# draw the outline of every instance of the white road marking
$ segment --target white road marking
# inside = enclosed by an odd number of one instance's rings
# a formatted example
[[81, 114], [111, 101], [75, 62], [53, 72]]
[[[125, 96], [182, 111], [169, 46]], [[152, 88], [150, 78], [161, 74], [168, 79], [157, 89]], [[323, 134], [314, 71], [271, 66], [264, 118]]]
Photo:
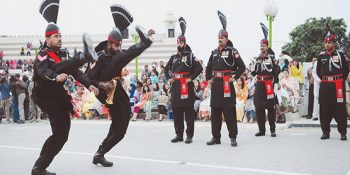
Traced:
[[294, 133], [289, 135], [296, 136], [306, 136], [308, 134], [304, 133]]
[[[270, 170], [260, 169], [250, 168], [246, 168], [230, 166], [220, 165], [215, 165], [198, 163], [170, 160], [153, 159], [149, 158], [133, 157], [126, 156], [106, 155], [106, 157], [121, 159], [138, 161], [151, 162], [158, 163], [171, 164], [187, 166], [199, 167], [217, 169], [233, 170], [238, 171], [246, 172], [261, 173], [266, 174], [287, 175], [311, 175], [309, 174], [298, 173]], [[42, 149], [37, 148], [25, 147], [18, 146], [0, 145], [0, 148], [5, 149], [27, 150], [28, 151], [38, 151], [38, 152]], [[67, 154], [80, 155], [87, 156], [91, 156], [95, 155], [93, 153], [89, 153], [72, 151], [61, 151], [61, 153]], [[347, 175], [349, 175], [350, 171], [349, 171]]]

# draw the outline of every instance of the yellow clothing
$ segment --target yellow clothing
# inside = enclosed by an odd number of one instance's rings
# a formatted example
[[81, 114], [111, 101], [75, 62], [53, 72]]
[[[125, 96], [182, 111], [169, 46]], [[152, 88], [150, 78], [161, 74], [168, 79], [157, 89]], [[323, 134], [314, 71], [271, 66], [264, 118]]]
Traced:
[[243, 89], [241, 89], [241, 87], [236, 84], [235, 86], [236, 94], [236, 119], [241, 122], [244, 114], [244, 110], [245, 104], [247, 100], [248, 94], [248, 87], [246, 82]]
[[297, 78], [299, 81], [299, 83], [304, 83], [304, 80], [302, 74], [302, 66], [303, 65], [299, 64], [299, 69], [295, 66], [294, 65], [290, 67], [290, 76], [294, 78]]

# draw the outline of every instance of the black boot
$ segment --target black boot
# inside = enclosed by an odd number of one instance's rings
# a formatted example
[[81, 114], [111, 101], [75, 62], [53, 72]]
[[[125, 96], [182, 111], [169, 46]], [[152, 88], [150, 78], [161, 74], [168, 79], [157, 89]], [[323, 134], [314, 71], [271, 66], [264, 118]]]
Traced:
[[175, 136], [171, 141], [172, 143], [181, 142], [183, 141], [183, 137], [181, 136], [182, 137], [178, 136]]
[[221, 144], [221, 143], [220, 139], [215, 139], [213, 138], [205, 144], [209, 145], [220, 144]]
[[96, 52], [94, 51], [93, 42], [90, 35], [86, 33], [83, 33], [82, 37], [83, 43], [83, 51], [81, 55], [81, 59], [82, 59], [86, 62], [94, 62], [98, 60], [98, 57]]
[[100, 164], [104, 167], [111, 167], [113, 166], [113, 162], [110, 162], [105, 159], [104, 156], [105, 153], [102, 148], [102, 146], [101, 144], [98, 150], [95, 154], [93, 158], [93, 159], [92, 163], [96, 165], [99, 163]]
[[56, 175], [56, 173], [50, 172], [46, 170], [43, 170], [38, 167], [34, 166], [32, 170], [32, 173], [30, 174], [35, 175]]
[[237, 147], [238, 145], [236, 139], [237, 138], [231, 138], [231, 146], [233, 147]]
[[330, 138], [329, 134], [323, 134], [320, 139], [323, 140], [329, 139]]
[[341, 139], [342, 141], [346, 141], [347, 139], [347, 138], [346, 134], [341, 134]]
[[192, 137], [188, 137], [185, 139], [185, 143], [188, 144], [192, 143]]
[[265, 136], [265, 133], [264, 132], [260, 132], [260, 131], [254, 135], [257, 137], [261, 136]]
[[277, 136], [275, 132], [271, 132], [271, 137], [276, 137]]

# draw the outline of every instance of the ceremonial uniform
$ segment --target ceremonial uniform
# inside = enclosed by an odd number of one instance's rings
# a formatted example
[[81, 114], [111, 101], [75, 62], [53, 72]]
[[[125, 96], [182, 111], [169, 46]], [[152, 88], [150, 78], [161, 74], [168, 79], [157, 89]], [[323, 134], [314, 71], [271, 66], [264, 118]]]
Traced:
[[[55, 173], [48, 172], [46, 169], [50, 164], [55, 156], [59, 153], [68, 138], [70, 127], [70, 113], [73, 113], [73, 107], [71, 103], [71, 98], [63, 86], [65, 81], [59, 82], [55, 79], [59, 74], [64, 73], [73, 75], [74, 78], [86, 87], [90, 87], [91, 82], [78, 68], [89, 61], [93, 61], [91, 53], [88, 53], [88, 47], [91, 49], [86, 40], [86, 36], [83, 35], [85, 54], [75, 54], [73, 58], [70, 59], [67, 51], [48, 47], [45, 43], [41, 48], [35, 60], [34, 65], [32, 98], [36, 104], [40, 107], [42, 111], [48, 114], [52, 131], [52, 135], [45, 141], [39, 156], [32, 170], [32, 175], [55, 175]], [[59, 5], [59, 0], [44, 0], [40, 8], [40, 12], [49, 23], [46, 29], [45, 36], [48, 37], [55, 34], [60, 34], [60, 30], [56, 24]], [[63, 57], [68, 60], [63, 61]]]
[[[270, 127], [271, 136], [274, 137], [276, 136], [275, 131], [275, 122], [276, 118], [275, 114], [276, 114], [275, 104], [276, 100], [274, 92], [274, 84], [278, 82], [278, 74], [274, 51], [270, 47], [266, 52], [262, 52], [258, 57], [255, 64], [254, 69], [251, 74], [253, 76], [257, 76], [257, 81], [255, 87], [254, 103], [256, 110], [256, 114], [259, 131], [255, 136], [261, 136], [265, 135], [266, 127], [265, 129], [266, 115], [265, 110], [268, 109], [268, 119]], [[261, 44], [268, 44], [268, 42], [266, 39], [261, 42]]]
[[[167, 79], [175, 79], [171, 86], [171, 104], [173, 109], [174, 115], [174, 124], [176, 137], [170, 141], [174, 142], [183, 141], [184, 123], [184, 115], [185, 117], [187, 127], [186, 132], [187, 137], [185, 142], [191, 144], [194, 133], [194, 123], [195, 117], [194, 105], [195, 97], [193, 80], [201, 73], [203, 69], [201, 65], [192, 52], [191, 48], [186, 44], [185, 34], [186, 24], [185, 20], [181, 17], [179, 20], [180, 26], [182, 30], [182, 34], [178, 38], [178, 42], [184, 43], [184, 48], [178, 47], [178, 54], [172, 55], [165, 67], [165, 75]], [[190, 82], [186, 82], [187, 78], [191, 80]]]
[[[241, 74], [245, 71], [245, 67], [244, 63], [241, 58], [239, 53], [233, 46], [229, 39], [226, 46], [220, 50], [220, 48], [215, 49], [212, 53], [209, 59], [206, 69], [206, 81], [213, 79], [213, 82], [211, 86], [211, 100], [210, 104], [211, 108], [211, 117], [212, 133], [213, 137], [211, 141], [207, 142], [207, 145], [220, 144], [221, 142], [220, 140], [221, 136], [220, 132], [222, 123], [222, 113], [223, 115], [229, 132], [229, 136], [231, 139], [231, 146], [237, 146], [236, 138], [238, 133], [236, 115], [236, 98], [235, 89], [233, 84], [230, 80], [231, 77], [236, 80], [240, 78]], [[220, 30], [219, 36], [224, 36], [228, 39], [228, 34], [226, 30], [226, 17], [220, 12], [218, 12], [219, 17], [221, 21], [225, 21], [223, 24], [224, 29]]]
[[121, 31], [123, 31], [130, 25], [133, 20], [131, 15], [123, 6], [117, 5], [112, 5], [111, 8], [112, 14], [116, 27], [109, 34], [107, 40], [100, 43], [95, 49], [98, 55], [98, 60], [95, 65], [90, 63], [86, 71], [88, 76], [97, 87], [102, 82], [107, 82], [111, 81], [115, 83], [112, 92], [107, 92], [101, 89], [97, 99], [108, 107], [112, 122], [108, 134], [99, 147], [93, 158], [93, 164], [100, 164], [106, 167], [113, 166], [113, 163], [108, 161], [104, 158], [104, 154], [111, 150], [112, 148], [122, 140], [127, 130], [131, 114], [129, 101], [131, 101], [123, 88], [120, 80], [122, 69], [131, 61], [139, 55], [153, 43], [137, 26], [136, 30], [140, 36], [141, 42], [132, 46], [126, 50], [121, 50], [114, 54], [110, 54], [107, 49], [107, 42], [116, 43], [121, 43], [122, 39]]
[[[323, 134], [321, 139], [328, 139], [330, 132], [330, 124], [333, 117], [334, 117], [338, 125], [338, 130], [341, 135], [341, 140], [346, 140], [347, 128], [347, 111], [346, 107], [345, 86], [345, 81], [347, 78], [349, 71], [349, 64], [345, 57], [343, 53], [337, 50], [322, 52], [318, 57], [316, 71], [317, 69], [317, 74], [321, 79], [319, 94], [320, 112], [320, 121]], [[325, 40], [328, 42], [334, 40], [335, 43], [335, 36], [331, 35]]]

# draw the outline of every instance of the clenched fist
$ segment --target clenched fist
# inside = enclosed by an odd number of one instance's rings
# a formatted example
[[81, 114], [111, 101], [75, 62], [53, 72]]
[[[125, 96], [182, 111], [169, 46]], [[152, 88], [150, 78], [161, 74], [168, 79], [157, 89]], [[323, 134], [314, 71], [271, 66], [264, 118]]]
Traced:
[[62, 82], [66, 81], [66, 80], [68, 76], [67, 74], [63, 73], [60, 74], [56, 76], [56, 81], [58, 82]]

